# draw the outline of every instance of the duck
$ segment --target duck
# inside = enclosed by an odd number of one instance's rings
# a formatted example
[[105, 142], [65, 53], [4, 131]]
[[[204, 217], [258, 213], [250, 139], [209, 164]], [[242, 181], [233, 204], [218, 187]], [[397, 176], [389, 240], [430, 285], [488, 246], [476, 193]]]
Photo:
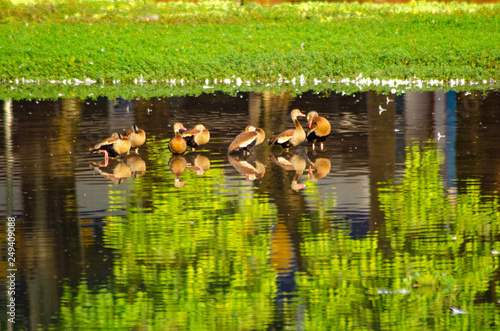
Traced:
[[139, 147], [143, 145], [145, 143], [146, 139], [146, 132], [142, 129], [141, 129], [136, 125], [132, 125], [131, 130], [125, 131], [127, 132], [123, 135], [126, 137], [130, 140], [131, 144], [131, 148], [135, 148], [135, 151], [137, 155], [138, 153]]
[[249, 154], [251, 148], [262, 143], [265, 139], [265, 134], [264, 130], [255, 127], [251, 125], [248, 125], [243, 132], [238, 135], [228, 147], [228, 153], [233, 153], [237, 152], [242, 151], [244, 155]]
[[128, 153], [131, 147], [131, 143], [129, 139], [116, 132], [114, 132], [111, 137], [105, 139], [88, 150], [92, 153], [105, 153], [105, 165], [106, 167], [108, 162], [109, 156], [113, 158], [125, 153]]
[[179, 122], [174, 124], [174, 129], [175, 135], [170, 141], [168, 145], [169, 150], [174, 154], [178, 155], [182, 154], [186, 151], [187, 147], [187, 143], [185, 139], [181, 136], [180, 130], [186, 130], [182, 123], [179, 123]]
[[198, 124], [192, 129], [184, 132], [180, 135], [186, 140], [188, 146], [192, 147], [192, 151], [195, 151], [198, 146], [203, 145], [208, 143], [210, 139], [210, 134], [209, 130], [205, 128], [206, 127], [202, 124]]
[[326, 118], [322, 117], [315, 111], [312, 111], [307, 114], [307, 119], [309, 128], [307, 132], [307, 140], [312, 143], [312, 150], [316, 149], [315, 148], [315, 143], [318, 142], [320, 143], [320, 150], [323, 151], [323, 143], [331, 133], [331, 126], [329, 122]]
[[298, 146], [300, 144], [305, 141], [306, 137], [305, 131], [299, 122], [297, 117], [306, 117], [299, 109], [292, 110], [290, 115], [295, 126], [295, 129], [288, 129], [273, 137], [269, 141], [269, 145], [275, 144], [285, 148], [287, 152], [289, 148]]

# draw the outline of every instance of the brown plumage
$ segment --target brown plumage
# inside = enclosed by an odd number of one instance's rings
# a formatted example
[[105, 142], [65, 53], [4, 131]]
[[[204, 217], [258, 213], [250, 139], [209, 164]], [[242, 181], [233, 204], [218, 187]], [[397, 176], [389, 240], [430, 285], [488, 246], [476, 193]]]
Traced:
[[130, 169], [132, 173], [132, 177], [138, 177], [142, 175], [146, 172], [146, 164], [144, 160], [142, 159], [140, 155], [136, 154], [131, 154], [133, 155], [127, 155], [125, 158], [125, 163]]
[[[326, 176], [326, 175], [330, 173], [331, 169], [331, 160], [325, 157], [314, 157], [313, 159], [309, 158], [308, 154], [309, 163], [308, 180], [313, 182], [318, 180]], [[313, 169], [317, 170], [315, 171], [317, 172], [313, 173]]]
[[198, 175], [203, 175], [206, 171], [210, 169], [210, 159], [207, 157], [196, 152], [192, 152], [185, 155], [185, 156], [187, 163], [187, 168], [192, 171], [193, 171]]
[[175, 123], [174, 125], [174, 129], [175, 135], [170, 141], [168, 145], [170, 151], [174, 154], [183, 154], [186, 150], [187, 149], [187, 145], [186, 141], [181, 135], [180, 130], [185, 130], [185, 128], [182, 123]]
[[138, 127], [137, 125], [133, 125], [130, 130], [127, 131], [124, 136], [128, 138], [130, 140], [131, 144], [131, 148], [135, 148], [135, 152], [138, 153], [139, 147], [143, 145], [145, 143], [146, 139], [146, 134], [144, 130], [139, 128]]
[[233, 157], [230, 155], [228, 155], [228, 160], [239, 173], [245, 176], [246, 180], [252, 181], [256, 179], [261, 178], [264, 176], [266, 169], [264, 165], [260, 162], [256, 160], [254, 161], [247, 160], [246, 158], [240, 159], [237, 157]]
[[228, 147], [228, 153], [243, 151], [243, 154], [248, 154], [250, 149], [255, 146], [261, 143], [265, 140], [265, 133], [262, 129], [254, 127], [250, 125], [245, 128], [245, 131], [239, 134]]
[[90, 163], [90, 167], [95, 170], [104, 177], [109, 179], [116, 185], [131, 177], [131, 169], [121, 161], [111, 160], [105, 164], [101, 164], [99, 165], [93, 162]]
[[326, 118], [319, 116], [317, 112], [312, 111], [307, 114], [307, 119], [309, 127], [307, 134], [307, 140], [312, 143], [312, 149], [315, 150], [315, 143], [318, 142], [320, 143], [320, 150], [323, 151], [323, 143], [331, 133], [331, 126], [329, 122]]
[[291, 113], [291, 117], [295, 126], [295, 129], [290, 129], [286, 130], [279, 134], [273, 137], [269, 141], [269, 145], [273, 144], [282, 146], [284, 148], [288, 151], [289, 148], [297, 146], [305, 140], [306, 136], [305, 132], [303, 128], [297, 119], [298, 116], [305, 117], [305, 115], [298, 109], [294, 109]]
[[129, 152], [130, 148], [131, 148], [131, 144], [129, 139], [115, 132], [111, 137], [107, 138], [94, 146], [95, 147], [89, 148], [90, 152], [97, 152], [105, 154], [105, 158], [106, 166], [108, 161], [108, 157], [115, 157], [122, 154]]
[[299, 178], [303, 173], [306, 166], [306, 162], [303, 158], [298, 155], [294, 153], [285, 152], [277, 156], [271, 155], [270, 156], [271, 161], [284, 169], [288, 171], [296, 171], [291, 183], [291, 187], [294, 191], [298, 191], [306, 186], [304, 184], [298, 183]]
[[203, 145], [208, 143], [210, 139], [210, 134], [209, 130], [205, 128], [203, 124], [198, 124], [191, 130], [186, 131], [181, 134], [181, 135], [186, 141], [188, 146], [192, 147], [192, 150], [195, 151], [195, 150], [198, 146]]
[[174, 181], [174, 185], [176, 188], [180, 188], [184, 186], [185, 182], [180, 180], [180, 177], [186, 168], [187, 166], [187, 162], [184, 156], [178, 155], [173, 155], [169, 160], [168, 164], [170, 169], [175, 176]]

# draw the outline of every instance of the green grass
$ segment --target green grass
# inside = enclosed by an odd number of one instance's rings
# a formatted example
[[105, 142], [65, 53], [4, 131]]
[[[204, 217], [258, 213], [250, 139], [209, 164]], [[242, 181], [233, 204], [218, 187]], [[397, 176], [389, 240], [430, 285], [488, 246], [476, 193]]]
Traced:
[[[262, 6], [251, 2], [241, 7], [237, 2], [206, 1], [198, 4], [178, 2], [169, 3], [109, 1], [73, 1], [12, 3], [0, 0], [0, 62], [0, 97], [21, 97], [30, 93], [36, 96], [45, 89], [48, 94], [55, 84], [45, 84], [51, 80], [87, 79], [98, 82], [89, 86], [58, 86], [57, 93], [84, 95], [107, 95], [116, 89], [119, 94], [135, 93], [139, 90], [156, 94], [157, 89], [171, 94], [200, 93], [206, 89], [206, 85], [228, 92], [239, 90], [325, 90], [330, 89], [356, 91], [362, 88], [389, 90], [396, 87], [390, 84], [368, 85], [358, 77], [385, 80], [389, 79], [439, 81], [438, 87], [407, 83], [397, 88], [449, 88], [451, 80], [464, 79], [465, 85], [457, 88], [470, 89], [469, 82], [478, 83], [474, 88], [487, 89], [500, 87], [500, 5], [414, 3], [397, 5], [330, 3], [309, 3]], [[37, 84], [15, 84], [24, 78]], [[144, 84], [132, 84], [137, 80], [144, 80]], [[349, 78], [349, 85], [341, 80]], [[243, 82], [240, 86], [237, 77]]]

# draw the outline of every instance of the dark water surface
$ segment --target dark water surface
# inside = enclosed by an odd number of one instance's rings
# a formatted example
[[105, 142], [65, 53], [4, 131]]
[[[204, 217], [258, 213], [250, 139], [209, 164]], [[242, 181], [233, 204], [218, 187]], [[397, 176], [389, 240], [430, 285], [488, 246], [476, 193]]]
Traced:
[[[1, 314], [2, 330], [68, 329], [137, 330], [403, 330], [432, 329], [495, 330], [500, 328], [499, 288], [500, 214], [497, 201], [500, 166], [500, 93], [461, 93], [437, 91], [384, 96], [369, 91], [353, 95], [307, 93], [301, 96], [246, 93], [236, 95], [208, 94], [202, 96], [123, 100], [1, 101], [0, 212], [2, 219], [2, 282], [9, 284], [6, 270], [15, 267], [15, 325], [7, 323], [8, 313]], [[316, 111], [330, 121], [333, 129], [323, 152], [313, 152], [307, 142], [285, 153], [278, 147], [259, 145], [247, 159], [227, 157], [227, 147], [248, 123], [264, 129], [268, 137], [291, 127], [290, 110]], [[104, 156], [89, 154], [88, 148], [113, 133], [129, 129], [133, 123], [146, 130], [148, 139], [138, 152], [110, 162], [109, 167], [98, 167]], [[211, 131], [211, 141], [201, 149], [173, 158], [167, 147], [176, 121], [189, 128], [201, 122]], [[8, 217], [15, 217], [15, 264], [9, 266], [8, 233]], [[5, 308], [10, 297], [2, 286], [0, 306]], [[282, 157], [292, 162], [286, 169], [272, 161]]]

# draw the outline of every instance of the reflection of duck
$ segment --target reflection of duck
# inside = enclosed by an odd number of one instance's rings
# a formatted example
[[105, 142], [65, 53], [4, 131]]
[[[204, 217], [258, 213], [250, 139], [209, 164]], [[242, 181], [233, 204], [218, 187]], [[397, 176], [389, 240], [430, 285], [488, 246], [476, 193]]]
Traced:
[[180, 187], [184, 186], [185, 182], [181, 181], [180, 177], [186, 168], [187, 166], [187, 162], [184, 156], [180, 155], [173, 155], [169, 160], [168, 164], [170, 169], [175, 176], [174, 182], [174, 186], [177, 188], [182, 188]]
[[210, 169], [210, 162], [209, 158], [201, 154], [193, 152], [186, 154], [185, 156], [187, 163], [187, 168], [192, 171], [194, 171], [198, 176], [203, 175], [206, 171]]
[[143, 129], [139, 129], [137, 125], [133, 125], [130, 130], [126, 132], [124, 136], [128, 138], [130, 140], [131, 144], [131, 148], [135, 148], [135, 152], [138, 153], [139, 147], [143, 145], [145, 143], [146, 139], [146, 134], [144, 130]]
[[303, 158], [298, 155], [294, 153], [285, 152], [277, 156], [271, 155], [270, 156], [271, 161], [284, 169], [288, 171], [295, 171], [295, 175], [292, 180], [291, 187], [293, 190], [298, 191], [305, 187], [305, 184], [299, 184], [298, 181], [303, 172], [306, 167], [306, 162]]
[[170, 141], [168, 145], [170, 151], [174, 154], [183, 154], [186, 150], [187, 149], [187, 145], [186, 141], [181, 135], [180, 130], [185, 130], [185, 128], [182, 123], [175, 123], [174, 125], [174, 129], [175, 135]]
[[326, 118], [322, 117], [315, 111], [312, 111], [307, 114], [307, 119], [309, 127], [307, 134], [307, 140], [312, 142], [312, 149], [315, 150], [315, 143], [318, 142], [320, 143], [320, 150], [323, 151], [323, 143], [330, 134], [331, 132], [331, 127], [329, 122]]
[[113, 184], [117, 185], [128, 178], [130, 178], [132, 174], [130, 168], [122, 162], [114, 159], [113, 159], [103, 164], [98, 164], [92, 161], [89, 166], [99, 173], [101, 175], [106, 178], [110, 179], [113, 183]]
[[195, 150], [198, 146], [203, 145], [208, 143], [210, 139], [210, 134], [209, 130], [205, 128], [203, 124], [198, 124], [191, 130], [186, 131], [181, 134], [181, 135], [186, 141], [188, 146], [192, 147], [192, 150], [195, 151]]
[[[311, 181], [316, 181], [326, 176], [331, 170], [331, 162], [329, 158], [322, 154], [318, 154], [314, 151], [307, 154], [309, 163], [308, 180]], [[316, 171], [313, 175], [313, 170], [314, 168]]]
[[254, 126], [248, 125], [245, 129], [245, 131], [239, 134], [228, 147], [228, 153], [232, 153], [242, 151], [244, 155], [249, 154], [249, 150], [253, 147], [262, 143], [265, 139], [265, 132], [260, 128], [255, 128]]
[[266, 170], [264, 164], [256, 160], [251, 162], [248, 158], [241, 158], [234, 156], [228, 155], [228, 160], [239, 173], [245, 176], [246, 180], [252, 181], [256, 179], [262, 178], [264, 175]]
[[131, 169], [132, 177], [136, 178], [142, 175], [146, 172], [146, 164], [145, 162], [140, 155], [136, 154], [134, 155], [127, 155], [125, 158], [125, 164]]
[[273, 137], [269, 141], [269, 145], [273, 144], [280, 145], [288, 151], [289, 148], [297, 146], [303, 142], [306, 137], [305, 132], [303, 128], [297, 119], [298, 116], [305, 117], [305, 115], [298, 109], [294, 109], [291, 113], [291, 117], [295, 126], [295, 129], [290, 129], [286, 130], [279, 134]]
[[105, 154], [105, 163], [104, 167], [106, 167], [108, 162], [108, 155], [113, 158], [119, 155], [129, 152], [131, 146], [131, 142], [127, 137], [123, 137], [121, 134], [114, 132], [111, 137], [105, 139], [93, 147], [89, 149], [91, 153], [97, 152]]

